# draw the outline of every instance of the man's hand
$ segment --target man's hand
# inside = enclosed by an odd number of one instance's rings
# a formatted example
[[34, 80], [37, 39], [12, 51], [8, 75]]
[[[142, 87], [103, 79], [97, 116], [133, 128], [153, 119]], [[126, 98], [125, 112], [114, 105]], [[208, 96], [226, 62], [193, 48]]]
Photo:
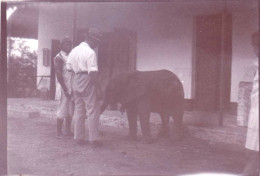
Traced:
[[91, 71], [89, 74], [89, 75], [95, 82], [97, 80], [97, 76], [98, 72], [96, 71]]
[[67, 98], [70, 98], [71, 95], [67, 89], [66, 90], [65, 88], [64, 93]]

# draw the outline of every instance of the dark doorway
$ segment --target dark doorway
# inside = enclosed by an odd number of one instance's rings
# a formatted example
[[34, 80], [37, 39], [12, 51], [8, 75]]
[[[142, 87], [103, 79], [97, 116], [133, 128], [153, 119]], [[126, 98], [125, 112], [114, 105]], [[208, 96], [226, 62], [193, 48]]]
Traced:
[[50, 78], [50, 93], [49, 95], [51, 100], [54, 100], [55, 99], [56, 85], [56, 80], [54, 64], [54, 57], [59, 53], [60, 49], [60, 41], [58, 40], [52, 40], [51, 43], [51, 61]]
[[136, 48], [137, 38], [136, 33], [125, 29], [116, 29], [111, 32], [104, 33], [103, 36], [102, 42], [99, 48], [98, 53], [99, 80], [103, 90], [104, 90], [106, 84], [109, 79], [113, 76], [120, 73], [125, 72], [136, 70]]
[[223, 13], [225, 14], [220, 14], [205, 16], [199, 16], [195, 18], [195, 31], [194, 29], [195, 40], [194, 44], [195, 60], [195, 109], [203, 111], [218, 111], [222, 108], [227, 106], [230, 101], [231, 75], [231, 58], [232, 50], [231, 52], [232, 38], [232, 16], [229, 14]]

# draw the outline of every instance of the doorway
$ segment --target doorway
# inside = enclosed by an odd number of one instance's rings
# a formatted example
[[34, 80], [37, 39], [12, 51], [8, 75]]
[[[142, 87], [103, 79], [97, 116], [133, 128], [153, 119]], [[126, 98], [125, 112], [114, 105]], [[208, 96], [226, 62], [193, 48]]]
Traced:
[[135, 32], [120, 28], [120, 29], [117, 28], [110, 32], [104, 33], [103, 36], [102, 42], [98, 50], [98, 58], [99, 76], [99, 80], [102, 90], [104, 90], [108, 80], [115, 75], [123, 72], [127, 72], [131, 71], [136, 70], [136, 52], [137, 36]]
[[228, 105], [230, 101], [231, 77], [231, 69], [232, 47], [232, 15], [225, 13], [221, 13], [223, 14], [219, 14], [204, 16], [198, 16], [195, 18], [194, 39], [195, 39], [193, 48], [194, 50], [194, 61], [193, 68], [195, 71], [195, 110], [204, 111], [218, 111], [222, 109]]

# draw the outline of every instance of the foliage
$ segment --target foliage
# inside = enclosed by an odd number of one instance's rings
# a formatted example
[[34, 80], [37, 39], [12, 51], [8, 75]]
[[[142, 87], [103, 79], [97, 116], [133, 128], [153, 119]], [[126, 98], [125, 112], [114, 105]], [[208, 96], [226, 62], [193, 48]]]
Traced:
[[8, 89], [8, 97], [30, 97], [35, 96], [36, 85], [37, 77], [37, 56], [36, 49], [35, 51], [31, 45], [30, 47], [30, 42], [28, 42], [28, 39], [14, 38], [8, 38], [8, 52], [7, 50], [8, 56], [8, 85], [7, 83]]

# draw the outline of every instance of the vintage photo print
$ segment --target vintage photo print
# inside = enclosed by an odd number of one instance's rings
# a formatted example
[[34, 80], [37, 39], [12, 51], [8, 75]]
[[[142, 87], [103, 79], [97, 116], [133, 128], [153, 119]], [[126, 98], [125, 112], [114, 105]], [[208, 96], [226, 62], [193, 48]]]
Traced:
[[216, 176], [232, 175], [259, 176], [259, 94], [258, 83], [259, 33], [259, 2], [255, 0], [204, 0], [138, 1], [109, 0], [97, 1], [16, 1], [2, 0], [1, 5], [0, 124], [0, 175], [54, 175], [58, 176], [109, 175], [135, 175]]

